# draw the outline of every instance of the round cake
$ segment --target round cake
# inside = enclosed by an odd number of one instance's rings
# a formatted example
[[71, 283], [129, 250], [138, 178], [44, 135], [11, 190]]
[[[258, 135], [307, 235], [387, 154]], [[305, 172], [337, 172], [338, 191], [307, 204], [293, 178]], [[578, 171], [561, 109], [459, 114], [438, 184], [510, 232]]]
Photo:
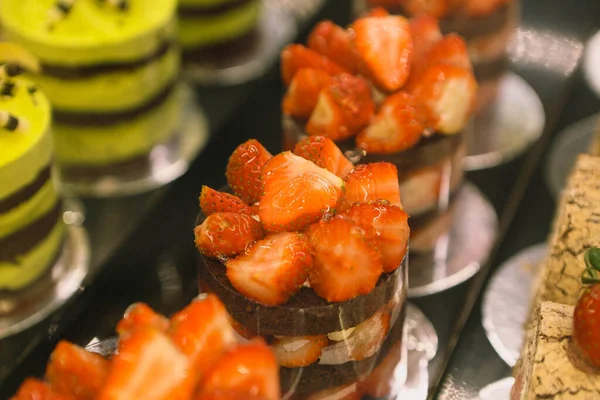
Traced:
[[425, 15], [410, 19], [390, 14], [379, 7], [344, 28], [327, 21], [320, 22], [310, 34], [306, 45], [293, 44], [285, 48], [281, 55], [282, 78], [288, 89], [282, 101], [284, 145], [287, 150], [302, 151], [298, 144], [306, 138], [322, 135], [334, 140], [345, 155], [357, 164], [388, 162], [397, 167], [403, 206], [411, 218], [411, 250], [426, 253], [432, 251], [437, 238], [448, 231], [450, 225], [438, 223], [448, 212], [462, 184], [464, 175], [462, 163], [466, 150], [465, 136], [470, 127], [477, 94], [477, 85], [464, 39], [455, 34], [443, 35], [436, 19]]
[[177, 126], [180, 106], [174, 87], [179, 71], [179, 53], [176, 43], [175, 20], [176, 0], [154, 0], [150, 8], [145, 0], [98, 1], [90, 0], [66, 1], [42, 0], [8, 0], [0, 3], [0, 14], [7, 38], [24, 46], [40, 60], [42, 71], [39, 82], [53, 106], [56, 156], [64, 178], [82, 171], [86, 175], [101, 176], [121, 165], [137, 165], [134, 161], [146, 156], [155, 145], [169, 141]]
[[253, 49], [257, 41], [257, 25], [262, 5], [262, 0], [179, 0], [178, 12], [179, 18], [179, 38], [183, 51], [184, 60], [195, 61], [216, 66], [234, 63], [236, 59], [241, 57]]
[[[63, 242], [65, 228], [62, 220], [61, 203], [52, 179], [52, 164], [53, 150], [51, 131], [51, 107], [46, 97], [37, 85], [19, 75], [21, 68], [9, 63], [3, 63], [0, 81], [0, 181], [0, 263], [0, 290], [14, 291], [24, 288], [42, 276], [56, 260]], [[0, 44], [0, 60], [6, 62], [4, 51], [6, 44]]]

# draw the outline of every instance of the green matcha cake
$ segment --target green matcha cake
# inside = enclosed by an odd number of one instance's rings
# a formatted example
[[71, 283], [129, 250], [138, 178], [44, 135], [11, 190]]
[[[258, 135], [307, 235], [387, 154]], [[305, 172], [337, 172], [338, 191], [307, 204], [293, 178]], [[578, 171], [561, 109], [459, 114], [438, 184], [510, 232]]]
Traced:
[[[61, 203], [54, 186], [52, 178], [52, 163], [51, 108], [46, 97], [37, 85], [19, 75], [21, 69], [13, 64], [2, 64], [0, 79], [0, 291], [7, 290], [12, 291], [24, 288], [43, 275], [57, 258], [63, 241], [65, 227], [62, 221]], [[3, 42], [0, 46], [0, 54], [7, 48]]]
[[263, 0], [179, 0], [178, 12], [179, 18], [179, 37], [185, 59], [214, 64], [229, 63], [235, 57], [239, 57], [252, 48], [257, 41], [256, 29]]
[[76, 173], [99, 177], [120, 166], [135, 166], [139, 164], [136, 160], [144, 160], [157, 144], [168, 142], [178, 125], [180, 108], [174, 84], [179, 74], [179, 52], [176, 40], [175, 22], [176, 0], [141, 0], [1, 0], [0, 15], [7, 39], [23, 45], [40, 60], [42, 73], [38, 81], [53, 105], [56, 157], [65, 178]]

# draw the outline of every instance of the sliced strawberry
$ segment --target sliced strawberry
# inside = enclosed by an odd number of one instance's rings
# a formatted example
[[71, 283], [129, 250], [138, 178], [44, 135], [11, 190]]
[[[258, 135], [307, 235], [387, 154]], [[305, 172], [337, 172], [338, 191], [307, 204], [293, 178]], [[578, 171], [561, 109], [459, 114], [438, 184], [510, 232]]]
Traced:
[[470, 71], [472, 67], [469, 57], [467, 46], [465, 40], [457, 34], [450, 33], [434, 44], [426, 55], [424, 66], [431, 66], [439, 64], [447, 64], [462, 68]]
[[130, 400], [134, 399], [157, 400], [184, 400], [190, 398], [193, 388], [193, 381], [190, 377], [191, 367], [187, 357], [178, 350], [165, 334], [153, 329], [146, 329], [136, 331], [130, 335], [120, 340], [118, 354], [113, 358], [112, 366], [106, 383], [96, 400]]
[[355, 226], [348, 220], [338, 217], [325, 221], [311, 225], [306, 231], [313, 251], [314, 266], [309, 275], [310, 284], [315, 293], [329, 302], [337, 302], [346, 301], [361, 295], [366, 295], [372, 291], [382, 272], [383, 263], [381, 254], [365, 239], [362, 229]]
[[360, 324], [356, 327], [352, 335], [351, 354], [354, 360], [362, 360], [373, 356], [381, 347], [386, 337], [390, 327], [390, 317], [389, 313], [377, 312], [371, 317]]
[[375, 105], [371, 96], [371, 91], [367, 82], [362, 77], [345, 74], [341, 74], [332, 78], [331, 85], [322, 90], [319, 96], [317, 104], [306, 126], [306, 130], [309, 135], [319, 135], [326, 136], [334, 140], [342, 140], [352, 136], [369, 123], [375, 109]]
[[321, 90], [326, 87], [331, 83], [331, 76], [323, 70], [311, 68], [302, 68], [297, 72], [292, 80], [284, 97], [282, 105], [284, 114], [292, 116], [297, 118], [308, 119], [316, 106]]
[[298, 71], [303, 68], [311, 68], [320, 69], [333, 76], [341, 73], [350, 72], [325, 56], [303, 46], [298, 44], [291, 44], [284, 48], [281, 54], [281, 70], [282, 78], [286, 86], [290, 84], [293, 78]]
[[436, 18], [426, 14], [420, 14], [410, 20], [410, 31], [413, 42], [413, 47], [414, 51], [411, 66], [411, 76], [409, 77], [409, 81], [413, 80], [412, 77], [420, 72], [420, 70], [424, 64], [424, 58], [429, 52], [433, 45], [443, 38], [438, 21]]
[[194, 397], [194, 400], [267, 400], [263, 397], [257, 396], [241, 391], [225, 390], [216, 390], [208, 392], [201, 392], [198, 396]]
[[236, 342], [235, 334], [230, 323], [230, 317], [221, 301], [213, 294], [202, 295], [181, 311], [175, 314], [171, 319], [170, 337], [173, 342], [188, 358], [192, 366], [195, 377], [201, 377], [221, 356], [228, 348]]
[[217, 191], [207, 186], [202, 186], [202, 190], [199, 199], [200, 207], [205, 217], [217, 212], [234, 212], [238, 213], [251, 214], [249, 209], [250, 207], [237, 196], [227, 193]]
[[362, 399], [362, 391], [360, 387], [357, 382], [356, 382], [346, 385], [323, 390], [318, 392], [312, 393], [305, 400], [358, 400]]
[[71, 397], [54, 392], [46, 383], [34, 378], [27, 378], [21, 385], [18, 391], [12, 399], [13, 400], [74, 400]]
[[318, 221], [325, 213], [337, 207], [340, 201], [344, 187], [343, 180], [325, 169], [317, 166], [311, 162], [290, 152], [283, 152], [274, 157], [265, 167], [263, 179], [265, 183], [264, 194], [259, 205], [259, 216], [264, 228], [270, 232], [276, 232], [296, 230], [302, 230], [311, 223]]
[[272, 346], [278, 361], [281, 366], [289, 368], [295, 368], [308, 366], [318, 361], [322, 349], [328, 345], [327, 335], [317, 335], [314, 336], [284, 337], [276, 340]]
[[468, 121], [475, 104], [477, 93], [477, 84], [471, 71], [460, 67], [446, 64], [439, 64], [428, 68], [418, 80], [411, 85], [410, 91], [415, 97], [418, 103], [422, 105], [433, 119], [430, 127], [441, 133], [448, 134], [454, 134], [462, 130]]
[[227, 182], [237, 196], [238, 196], [247, 204], [253, 204], [259, 201], [262, 193], [262, 181], [260, 180], [262, 169], [266, 163], [272, 156], [258, 141], [252, 139], [236, 147], [229, 159], [226, 171]]
[[397, 169], [395, 165], [384, 162], [377, 162], [368, 164], [358, 165], [346, 178], [346, 189], [343, 204], [340, 208], [344, 210], [356, 202], [360, 202], [365, 203], [380, 200], [386, 200], [402, 209]]
[[388, 398], [398, 383], [394, 376], [396, 370], [402, 368], [401, 361], [402, 353], [402, 342], [400, 341], [390, 349], [384, 359], [361, 384], [361, 386], [365, 394], [379, 398]]
[[355, 167], [344, 155], [337, 145], [329, 138], [322, 136], [310, 136], [297, 143], [293, 151], [297, 155], [302, 157], [314, 163], [319, 167], [324, 168], [338, 176], [343, 178]]
[[451, 1], [447, 0], [404, 0], [402, 5], [404, 9], [408, 15], [414, 16], [422, 14], [430, 15], [436, 18], [446, 17], [450, 11]]
[[249, 328], [245, 326], [234, 320], [232, 320], [231, 325], [234, 330], [242, 337], [246, 339], [251, 339], [258, 336], [256, 333]]
[[474, 17], [481, 17], [489, 15], [505, 4], [510, 3], [511, 0], [464, 0], [462, 6], [462, 11], [467, 15]]
[[297, 292], [305, 281], [312, 266], [312, 259], [309, 246], [305, 237], [297, 233], [285, 232], [271, 235], [256, 243], [247, 253], [227, 262], [227, 276], [233, 286], [243, 295], [260, 303], [268, 305], [276, 305], [283, 304]]
[[264, 235], [261, 224], [251, 216], [239, 213], [215, 213], [208, 216], [203, 223], [194, 229], [196, 246], [201, 253], [208, 257], [218, 258], [227, 257], [232, 257], [245, 251], [248, 246], [258, 240], [262, 239]]
[[50, 361], [46, 370], [46, 378], [51, 389], [57, 393], [67, 396], [77, 400], [94, 400], [105, 383], [108, 375], [110, 363], [100, 355], [88, 352], [84, 349], [65, 341], [60, 341], [50, 356]]
[[386, 17], [390, 15], [388, 11], [384, 8], [386, 4], [379, 4], [384, 2], [389, 1], [395, 2], [397, 0], [369, 0], [370, 3], [375, 6], [367, 11], [362, 17]]
[[407, 19], [400, 16], [390, 16], [386, 17], [370, 17], [358, 19], [353, 25], [355, 47], [361, 57], [363, 73], [371, 78], [379, 89], [388, 92], [395, 92], [403, 86], [409, 75], [410, 65], [413, 49], [413, 45], [409, 29], [409, 23]]
[[380, 200], [372, 203], [355, 203], [346, 211], [346, 215], [352, 220], [354, 224], [360, 227], [365, 231], [365, 235], [368, 240], [372, 240], [374, 244], [380, 251], [383, 257], [383, 271], [387, 273], [391, 272], [398, 268], [407, 253], [410, 230], [408, 223], [408, 215], [404, 211], [384, 200]]
[[202, 388], [201, 393], [210, 393], [216, 390], [229, 390], [262, 397], [266, 400], [280, 400], [279, 369], [275, 356], [271, 350], [262, 339], [254, 339], [248, 343], [235, 346], [229, 350], [215, 363], [205, 376], [200, 387]]
[[412, 147], [418, 143], [425, 130], [424, 123], [427, 120], [411, 95], [405, 92], [398, 92], [385, 100], [375, 118], [356, 138], [356, 144], [368, 153], [387, 154], [403, 151]]
[[350, 36], [347, 30], [330, 21], [322, 21], [316, 26], [310, 34], [307, 42], [309, 48], [327, 57], [339, 65], [352, 72], [357, 72], [357, 55], [352, 45]]
[[138, 329], [153, 327], [163, 332], [167, 330], [169, 326], [169, 322], [167, 318], [157, 313], [150, 307], [146, 304], [142, 303], [135, 303], [128, 307], [122, 319], [118, 323], [116, 329], [117, 333], [122, 336]]

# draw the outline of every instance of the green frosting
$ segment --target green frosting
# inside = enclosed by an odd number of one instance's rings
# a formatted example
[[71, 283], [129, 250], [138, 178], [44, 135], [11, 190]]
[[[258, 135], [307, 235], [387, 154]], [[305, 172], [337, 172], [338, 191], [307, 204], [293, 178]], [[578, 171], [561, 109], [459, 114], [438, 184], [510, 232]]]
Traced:
[[218, 16], [213, 16], [184, 18], [180, 18], [179, 23], [179, 31], [180, 43], [184, 49], [212, 45], [236, 38], [248, 32], [256, 26], [260, 14], [261, 6], [261, 1], [255, 0], [243, 6], [235, 8]]
[[81, 64], [112, 60], [116, 61], [133, 60], [156, 49], [162, 38], [157, 32], [171, 28], [170, 23], [174, 18], [176, 7], [176, 0], [128, 0], [128, 9], [122, 10], [96, 0], [76, 0], [70, 11], [54, 21], [49, 15], [56, 10], [56, 0], [1, 0], [0, 5], [0, 16], [7, 39], [24, 45], [44, 62], [64, 64]]
[[236, 0], [179, 0], [179, 4], [183, 6], [187, 6], [208, 7], [213, 7], [218, 5], [231, 3], [235, 1]]

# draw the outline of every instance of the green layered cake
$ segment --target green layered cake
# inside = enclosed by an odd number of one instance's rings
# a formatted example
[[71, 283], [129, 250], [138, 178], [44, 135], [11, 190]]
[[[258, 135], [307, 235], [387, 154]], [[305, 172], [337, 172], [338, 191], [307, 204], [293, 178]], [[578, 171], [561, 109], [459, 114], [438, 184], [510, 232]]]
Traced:
[[18, 290], [24, 288], [41, 276], [55, 262], [62, 244], [65, 229], [61, 216], [61, 204], [51, 177], [52, 150], [51, 123], [51, 109], [47, 99], [38, 86], [16, 74], [19, 70], [10, 64], [3, 64], [0, 82], [0, 290]]
[[53, 105], [56, 157], [64, 173], [104, 174], [120, 166], [137, 166], [139, 160], [144, 160], [155, 145], [168, 141], [175, 130], [179, 119], [180, 108], [174, 86], [179, 70], [179, 54], [175, 33], [175, 0], [141, 0], [3, 0], [0, 4], [0, 14], [7, 38], [28, 48], [41, 62], [42, 72], [39, 83]]
[[256, 41], [256, 28], [262, 5], [262, 0], [179, 0], [178, 12], [179, 16], [179, 38], [186, 59], [194, 60], [216, 64], [225, 63], [251, 49]]

